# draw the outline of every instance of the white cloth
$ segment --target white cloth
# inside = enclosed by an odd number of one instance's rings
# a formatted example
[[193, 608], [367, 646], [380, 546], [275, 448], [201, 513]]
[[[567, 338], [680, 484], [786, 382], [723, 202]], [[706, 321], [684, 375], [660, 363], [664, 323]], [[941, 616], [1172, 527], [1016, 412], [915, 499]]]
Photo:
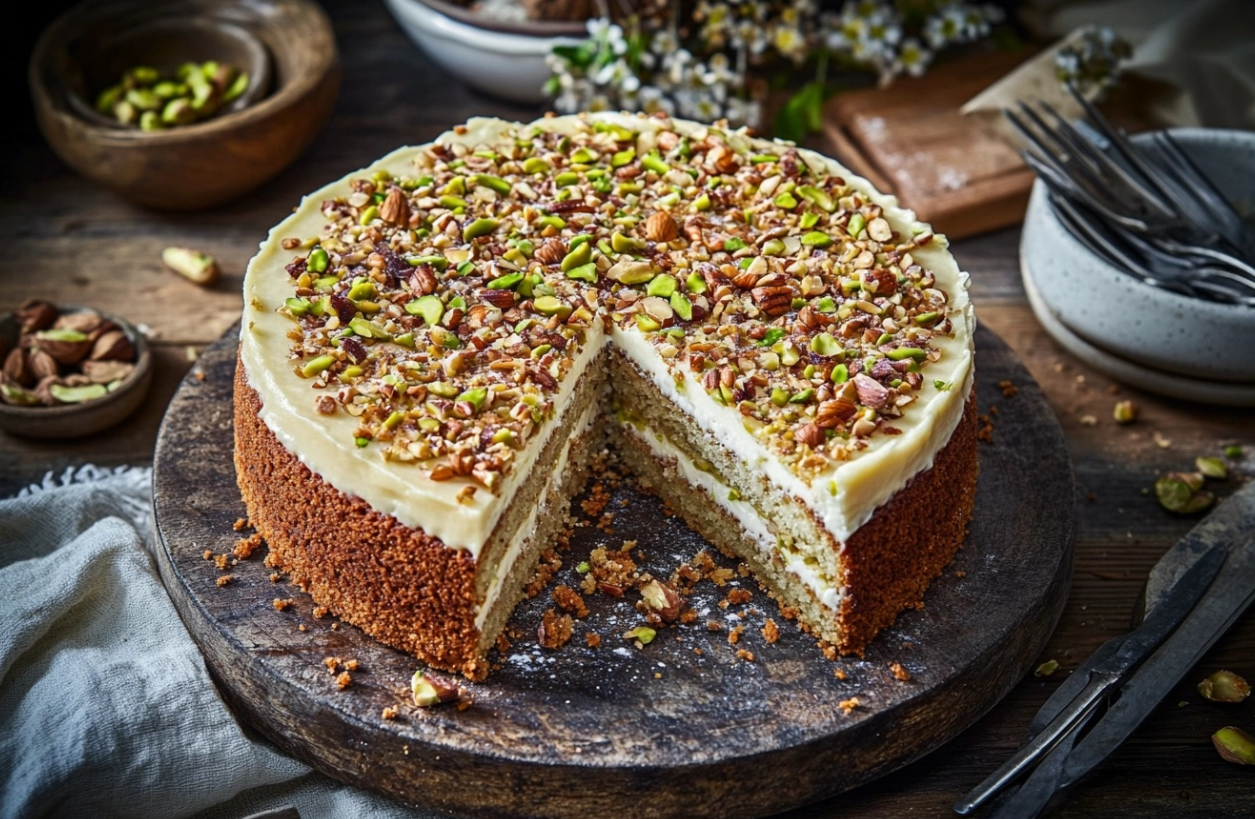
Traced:
[[324, 777], [244, 732], [218, 695], [200, 653], [186, 631], [160, 581], [150, 553], [151, 470], [82, 468], [22, 491], [16, 498], [0, 501], [0, 819], [51, 816], [80, 817], [237, 817], [294, 805], [303, 819], [357, 817], [409, 819], [430, 816]]

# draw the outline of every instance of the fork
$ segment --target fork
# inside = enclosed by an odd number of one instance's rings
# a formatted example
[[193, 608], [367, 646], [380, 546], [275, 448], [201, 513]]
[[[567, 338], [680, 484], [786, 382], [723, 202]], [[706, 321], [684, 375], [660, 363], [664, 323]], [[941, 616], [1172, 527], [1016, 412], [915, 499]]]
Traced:
[[[1084, 108], [1087, 118], [1073, 126], [1049, 104], [1038, 103], [1051, 122], [1022, 101], [1017, 112], [1004, 108], [1004, 114], [1030, 145], [1021, 153], [1048, 188], [1065, 227], [1105, 260], [1148, 283], [1186, 294], [1235, 303], [1252, 304], [1255, 299], [1255, 268], [1241, 258], [1246, 247], [1255, 245], [1239, 215], [1167, 132], [1153, 135], [1146, 151], [1112, 126], [1074, 88], [1068, 87]], [[1058, 206], [1065, 201], [1073, 206], [1066, 213]]]

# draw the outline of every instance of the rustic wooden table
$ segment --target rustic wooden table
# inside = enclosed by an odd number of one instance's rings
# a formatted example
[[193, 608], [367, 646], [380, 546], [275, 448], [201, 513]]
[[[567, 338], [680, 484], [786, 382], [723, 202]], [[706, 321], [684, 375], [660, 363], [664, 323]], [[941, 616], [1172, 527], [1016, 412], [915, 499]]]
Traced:
[[[241, 274], [258, 243], [303, 194], [405, 143], [420, 143], [474, 114], [528, 119], [538, 112], [476, 95], [429, 63], [408, 41], [381, 4], [327, 0], [344, 62], [344, 88], [330, 123], [294, 167], [232, 206], [188, 215], [143, 211], [75, 176], [46, 147], [27, 108], [7, 122], [0, 162], [0, 286], [0, 312], [32, 296], [97, 306], [147, 326], [155, 344], [158, 371], [145, 408], [118, 428], [89, 438], [60, 442], [23, 440], [0, 433], [0, 498], [69, 465], [150, 464], [158, 426], [169, 400], [198, 352], [221, 335], [239, 317]], [[1075, 468], [1077, 495], [1053, 500], [1078, 509], [1073, 589], [1060, 625], [1040, 659], [1057, 659], [1061, 668], [1049, 678], [1027, 677], [999, 706], [941, 750], [864, 788], [792, 814], [797, 817], [949, 816], [951, 804], [1014, 751], [1036, 709], [1067, 674], [1104, 640], [1126, 630], [1148, 571], [1162, 553], [1195, 523], [1163, 511], [1147, 491], [1161, 471], [1189, 468], [1198, 454], [1217, 454], [1224, 444], [1241, 443], [1246, 451], [1237, 471], [1255, 473], [1255, 413], [1164, 399], [1113, 383], [1068, 355], [1043, 332], [1028, 307], [1019, 277], [1017, 228], [957, 242], [954, 253], [972, 276], [978, 319], [1008, 342], [1043, 388], [1067, 436]], [[1223, 762], [1211, 746], [1210, 734], [1228, 723], [1255, 730], [1255, 702], [1224, 706], [1203, 701], [1193, 686], [1211, 671], [1227, 667], [1255, 680], [1255, 616], [1249, 614], [1214, 648], [1112, 759], [1078, 787], [1057, 814], [1064, 817], [1255, 816], [1255, 786], [1248, 771]], [[214, 290], [201, 290], [161, 267], [161, 248], [176, 244], [200, 248], [219, 258], [225, 274]], [[1142, 408], [1138, 422], [1125, 427], [1113, 423], [1111, 409], [1119, 399], [1131, 398]], [[1225, 495], [1239, 482], [1218, 485]]]

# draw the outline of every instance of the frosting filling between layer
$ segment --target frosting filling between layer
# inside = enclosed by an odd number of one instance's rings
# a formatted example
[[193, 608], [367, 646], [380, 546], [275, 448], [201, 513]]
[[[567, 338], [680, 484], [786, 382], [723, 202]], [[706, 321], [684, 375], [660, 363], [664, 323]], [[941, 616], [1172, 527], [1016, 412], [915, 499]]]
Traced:
[[542, 510], [548, 511], [563, 481], [565, 472], [568, 467], [570, 452], [575, 441], [595, 424], [599, 411], [595, 404], [590, 404], [570, 427], [571, 431], [551, 469], [546, 488], [515, 533], [496, 568], [495, 573], [477, 613], [475, 627], [481, 631], [489, 613], [497, 601], [504, 583], [515, 563], [524, 552], [524, 548], [531, 539]]
[[822, 575], [804, 553], [796, 549], [779, 548], [777, 534], [747, 501], [727, 501], [730, 487], [708, 471], [701, 470], [685, 452], [671, 444], [664, 436], [649, 429], [639, 431], [630, 424], [624, 424], [621, 430], [647, 446], [657, 459], [675, 462], [678, 475], [691, 485], [698, 487], [707, 494], [714, 503], [738, 522], [764, 555], [766, 562], [771, 562], [773, 552], [785, 559], [786, 568], [828, 609], [838, 612], [845, 590]]

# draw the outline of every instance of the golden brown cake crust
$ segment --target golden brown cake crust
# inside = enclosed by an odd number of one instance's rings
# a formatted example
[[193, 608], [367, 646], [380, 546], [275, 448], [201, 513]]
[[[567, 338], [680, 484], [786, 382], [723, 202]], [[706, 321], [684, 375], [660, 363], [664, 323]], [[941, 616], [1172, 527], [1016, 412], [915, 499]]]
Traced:
[[843, 640], [838, 646], [840, 652], [861, 654], [879, 630], [892, 624], [898, 613], [908, 607], [921, 607], [925, 590], [951, 561], [964, 539], [975, 500], [978, 466], [976, 401], [974, 387], [961, 419], [945, 447], [937, 454], [932, 468], [915, 476], [912, 481], [853, 535], [845, 545], [843, 584], [850, 590], [842, 608]]
[[314, 474], [277, 440], [259, 416], [262, 405], [257, 393], [249, 386], [241, 364], [237, 363], [235, 382], [235, 458], [237, 478], [252, 523], [266, 539], [270, 550], [268, 562], [289, 573], [293, 581], [320, 603], [381, 641], [424, 659], [434, 666], [458, 671], [475, 680], [486, 675], [488, 666], [477, 654], [475, 563], [469, 554], [377, 512], [361, 499], [343, 494]]

